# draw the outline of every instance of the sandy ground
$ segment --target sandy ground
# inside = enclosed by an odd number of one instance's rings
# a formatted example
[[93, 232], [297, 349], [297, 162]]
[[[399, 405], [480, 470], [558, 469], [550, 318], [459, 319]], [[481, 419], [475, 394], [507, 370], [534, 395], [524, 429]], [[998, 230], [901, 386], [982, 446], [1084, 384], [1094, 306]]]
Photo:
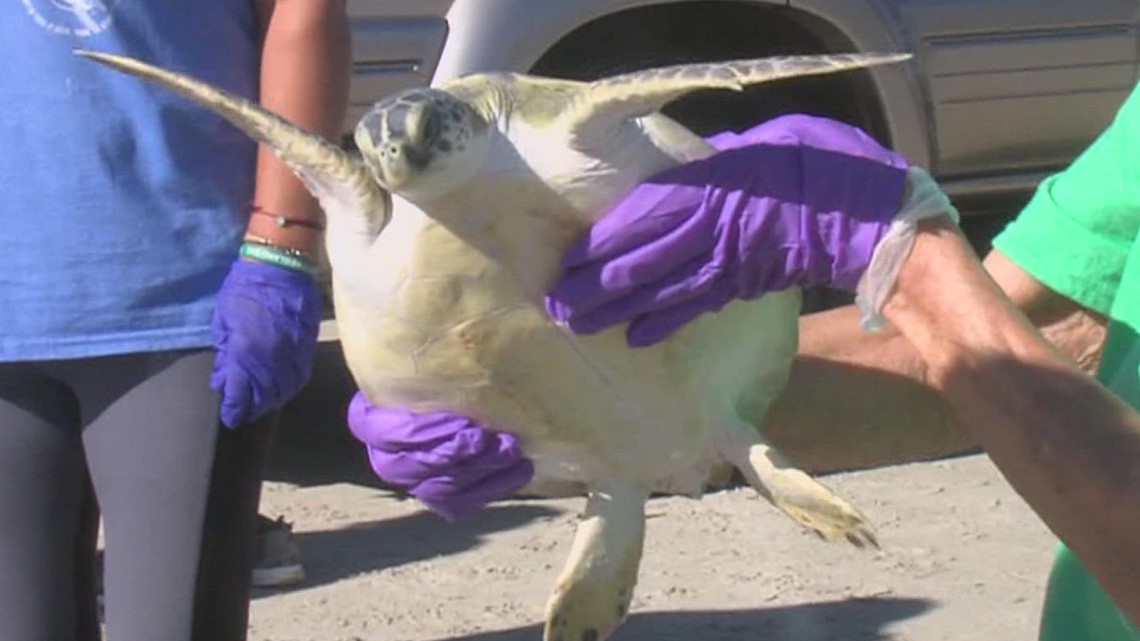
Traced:
[[[646, 551], [630, 619], [613, 637], [616, 641], [681, 640], [722, 641], [781, 640], [1033, 640], [1054, 540], [984, 456], [971, 457], [826, 477], [824, 481], [862, 509], [878, 527], [882, 550], [869, 552], [823, 542], [800, 529], [748, 489], [724, 490], [698, 501], [678, 498], [654, 499], [650, 504]], [[309, 576], [304, 584], [288, 590], [258, 593], [253, 604], [251, 641], [461, 640], [466, 641], [534, 641], [540, 639], [543, 605], [567, 551], [581, 500], [518, 500], [494, 505], [478, 519], [451, 525], [367, 481], [311, 480], [304, 482], [273, 481], [265, 486], [264, 511], [294, 520]]]

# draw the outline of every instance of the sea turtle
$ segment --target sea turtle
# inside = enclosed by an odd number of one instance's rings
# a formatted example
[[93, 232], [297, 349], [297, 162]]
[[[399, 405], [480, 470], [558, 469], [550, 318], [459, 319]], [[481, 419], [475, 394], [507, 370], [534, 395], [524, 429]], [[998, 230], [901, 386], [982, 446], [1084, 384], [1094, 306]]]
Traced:
[[756, 427], [785, 384], [796, 348], [800, 292], [796, 288], [730, 304], [717, 314], [704, 315], [662, 343], [647, 348], [629, 349], [621, 327], [582, 337], [553, 322], [545, 312], [543, 294], [558, 276], [561, 255], [600, 214], [641, 180], [679, 163], [708, 156], [713, 150], [701, 138], [657, 112], [669, 101], [696, 90], [731, 89], [776, 79], [837, 72], [904, 61], [909, 54], [806, 55], [671, 66], [585, 82], [503, 73], [474, 74], [431, 87], [404, 90], [377, 103], [354, 129], [361, 159], [253, 104], [191, 78], [128, 58], [91, 51], [80, 54], [182, 93], [218, 113], [277, 152], [319, 200], [327, 215], [327, 248], [340, 338], [349, 368], [366, 397], [374, 404], [457, 411], [518, 435], [540, 481], [581, 483], [589, 497], [567, 560], [548, 603], [544, 636], [549, 641], [596, 641], [608, 637], [627, 615], [642, 554], [645, 501], [657, 489], [699, 496], [713, 466], [732, 464], [772, 504], [820, 536], [861, 546], [877, 544], [866, 517], [768, 446]]

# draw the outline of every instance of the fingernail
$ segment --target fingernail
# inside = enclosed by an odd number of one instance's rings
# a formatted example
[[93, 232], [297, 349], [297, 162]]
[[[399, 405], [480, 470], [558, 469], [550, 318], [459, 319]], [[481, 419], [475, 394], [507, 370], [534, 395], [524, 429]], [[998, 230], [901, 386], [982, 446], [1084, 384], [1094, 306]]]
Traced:
[[569, 315], [568, 309], [561, 303], [548, 296], [547, 296], [544, 301], [545, 308], [549, 316], [553, 319], [563, 324], [567, 319]]

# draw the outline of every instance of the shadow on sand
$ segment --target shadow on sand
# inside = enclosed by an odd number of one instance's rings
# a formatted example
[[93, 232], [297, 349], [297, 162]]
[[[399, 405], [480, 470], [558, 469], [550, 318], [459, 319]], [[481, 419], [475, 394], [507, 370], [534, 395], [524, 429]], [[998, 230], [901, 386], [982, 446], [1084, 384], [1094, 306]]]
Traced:
[[[302, 550], [307, 576], [303, 583], [283, 591], [306, 590], [359, 574], [392, 568], [426, 559], [458, 553], [476, 546], [488, 535], [524, 526], [533, 521], [560, 516], [561, 512], [543, 506], [511, 504], [489, 507], [475, 519], [450, 523], [431, 513], [423, 511], [401, 517], [363, 524], [343, 529], [297, 533], [295, 537]], [[254, 599], [279, 594], [282, 590], [255, 590]]]
[[[611, 636], [612, 641], [749, 641], [793, 639], [797, 641], [885, 641], [894, 637], [886, 630], [891, 624], [921, 615], [934, 607], [935, 603], [927, 600], [899, 598], [868, 598], [741, 610], [706, 610], [700, 611], [633, 613], [624, 625]], [[445, 641], [541, 641], [542, 625], [524, 627], [452, 638]]]

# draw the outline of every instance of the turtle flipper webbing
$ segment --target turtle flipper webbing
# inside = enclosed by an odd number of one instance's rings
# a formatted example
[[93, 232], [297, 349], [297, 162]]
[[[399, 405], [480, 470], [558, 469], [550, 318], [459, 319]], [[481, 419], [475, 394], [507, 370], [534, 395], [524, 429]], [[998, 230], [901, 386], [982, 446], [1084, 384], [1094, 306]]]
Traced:
[[741, 90], [747, 86], [781, 79], [828, 74], [894, 63], [910, 59], [911, 53], [860, 53], [786, 56], [718, 62], [683, 64], [629, 73], [595, 81], [582, 88], [571, 107], [564, 116], [575, 144], [581, 148], [588, 148], [606, 139], [611, 129], [623, 121], [656, 112], [671, 101], [691, 92], [713, 89]]
[[367, 217], [366, 225], [371, 233], [376, 234], [387, 224], [391, 208], [389, 195], [375, 181], [365, 165], [335, 145], [244, 98], [183, 74], [163, 69], [130, 57], [76, 49], [76, 54], [116, 69], [121, 72], [148, 80], [183, 95], [223, 117], [251, 137], [268, 146], [298, 177], [330, 217], [335, 212], [350, 212]]

